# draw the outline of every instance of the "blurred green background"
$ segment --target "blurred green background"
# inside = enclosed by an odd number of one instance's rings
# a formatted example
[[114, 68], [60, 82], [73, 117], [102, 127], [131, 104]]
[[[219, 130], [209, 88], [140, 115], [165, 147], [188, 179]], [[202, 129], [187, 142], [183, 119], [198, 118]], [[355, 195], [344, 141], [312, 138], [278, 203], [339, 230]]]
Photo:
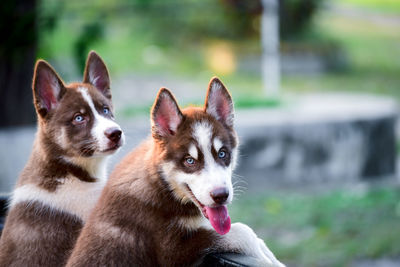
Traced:
[[[36, 58], [43, 58], [51, 62], [66, 81], [80, 80], [84, 62], [89, 50], [95, 50], [105, 59], [113, 81], [132, 74], [155, 79], [160, 76], [170, 76], [205, 84], [214, 75], [220, 76], [232, 93], [238, 108], [265, 107], [274, 107], [285, 104], [283, 99], [272, 99], [263, 92], [260, 70], [261, 45], [260, 40], [260, 16], [262, 9], [259, 1], [221, 0], [92, 0], [88, 1], [74, 0], [64, 1], [44, 0], [36, 2], [36, 34], [32, 38], [36, 51]], [[360, 259], [391, 258], [400, 258], [400, 190], [396, 186], [383, 185], [370, 187], [313, 191], [301, 190], [267, 192], [263, 194], [240, 194], [231, 207], [233, 221], [242, 221], [252, 226], [265, 241], [278, 258], [289, 265], [300, 266], [348, 266]], [[283, 56], [301, 53], [311, 53], [324, 61], [324, 68], [319, 71], [302, 72], [290, 71], [282, 73], [281, 95], [323, 91], [345, 91], [369, 93], [390, 96], [400, 101], [400, 1], [396, 0], [286, 0], [282, 0], [280, 12], [281, 30], [281, 51]], [[151, 102], [117, 108], [117, 116], [125, 119], [147, 113]], [[6, 43], [3, 39], [2, 56], [16, 47], [12, 40]], [[13, 34], [16, 39], [23, 31]]]
[[[263, 96], [260, 74], [245, 63], [260, 55], [261, 47], [259, 34], [261, 8], [258, 1], [220, 1], [210, 0], [196, 1], [154, 0], [114, 1], [108, 0], [78, 1], [74, 0], [68, 1], [43, 0], [39, 5], [39, 51], [38, 56], [58, 63], [67, 80], [79, 76], [88, 50], [93, 49], [99, 52], [105, 59], [113, 76], [131, 72], [155, 75], [164, 73], [192, 78], [207, 79], [215, 73], [234, 85], [236, 100], [250, 94], [257, 97]], [[293, 50], [302, 51], [318, 51], [328, 57], [342, 57], [341, 62], [335, 63], [335, 58], [331, 59], [333, 65], [330, 72], [312, 76], [296, 75], [283, 75], [282, 92], [298, 92], [324, 90], [346, 90], [368, 92], [391, 95], [400, 99], [399, 81], [400, 59], [400, 35], [399, 26], [400, 2], [395, 0], [374, 0], [306, 1], [290, 0], [285, 2], [285, 9], [282, 13], [281, 20], [282, 53]]]

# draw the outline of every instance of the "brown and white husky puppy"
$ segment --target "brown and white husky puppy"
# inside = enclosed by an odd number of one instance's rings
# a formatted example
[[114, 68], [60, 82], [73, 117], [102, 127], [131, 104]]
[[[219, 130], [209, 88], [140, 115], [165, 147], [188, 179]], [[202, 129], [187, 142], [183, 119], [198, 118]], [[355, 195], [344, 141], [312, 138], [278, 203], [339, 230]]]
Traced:
[[108, 71], [102, 59], [94, 52], [90, 52], [86, 64], [83, 82], [66, 85], [49, 64], [41, 59], [36, 63], [33, 80], [34, 105], [38, 115], [38, 129], [31, 156], [20, 176], [12, 195], [7, 218], [0, 242], [0, 266], [61, 266], [65, 264], [81, 229], [89, 214], [98, 199], [106, 181], [106, 161], [108, 156], [116, 152], [124, 142], [124, 137], [120, 127], [114, 120]]
[[231, 224], [227, 208], [233, 197], [231, 177], [236, 160], [238, 141], [233, 126], [234, 111], [231, 96], [219, 79], [213, 78], [210, 82], [204, 108], [190, 107], [181, 111], [171, 93], [166, 89], [160, 90], [151, 112], [152, 136], [126, 157], [114, 170], [92, 214], [84, 227], [66, 266], [182, 266], [193, 265], [207, 253], [214, 252], [237, 252], [253, 256], [259, 259], [261, 266], [283, 266], [249, 227], [240, 223]]

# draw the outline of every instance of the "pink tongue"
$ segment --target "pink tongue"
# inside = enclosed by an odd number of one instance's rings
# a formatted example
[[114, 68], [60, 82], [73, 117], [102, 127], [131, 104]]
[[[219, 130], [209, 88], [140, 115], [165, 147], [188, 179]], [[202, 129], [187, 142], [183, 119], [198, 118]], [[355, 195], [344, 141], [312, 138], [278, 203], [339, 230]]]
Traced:
[[210, 222], [213, 227], [219, 234], [223, 235], [229, 232], [231, 225], [231, 220], [229, 216], [228, 211], [226, 206], [218, 206], [220, 207], [213, 208], [209, 207], [205, 207], [206, 211], [206, 213]]

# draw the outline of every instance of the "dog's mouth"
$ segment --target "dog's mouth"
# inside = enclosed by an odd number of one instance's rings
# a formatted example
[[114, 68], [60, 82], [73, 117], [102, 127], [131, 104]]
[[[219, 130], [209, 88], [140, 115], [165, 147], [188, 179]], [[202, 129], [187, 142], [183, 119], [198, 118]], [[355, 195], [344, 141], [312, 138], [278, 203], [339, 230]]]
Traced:
[[210, 222], [213, 227], [219, 234], [223, 235], [229, 232], [231, 225], [231, 221], [230, 217], [228, 213], [227, 205], [206, 206], [201, 203], [195, 196], [190, 188], [187, 184], [185, 184], [186, 188], [191, 196], [192, 201], [198, 206], [202, 213]]
[[191, 196], [192, 201], [197, 205], [203, 214], [207, 219], [209, 219], [205, 208], [205, 204], [204, 206], [194, 195], [192, 191], [188, 185], [186, 183], [185, 186]]
[[119, 144], [114, 144], [110, 146], [108, 146], [110, 147], [102, 151], [101, 152], [105, 153], [114, 151], [120, 148], [122, 146]]
[[111, 154], [113, 153], [117, 150], [122, 146], [122, 142], [121, 141], [117, 143], [110, 143], [108, 146], [108, 148], [101, 151], [100, 152], [100, 153]]

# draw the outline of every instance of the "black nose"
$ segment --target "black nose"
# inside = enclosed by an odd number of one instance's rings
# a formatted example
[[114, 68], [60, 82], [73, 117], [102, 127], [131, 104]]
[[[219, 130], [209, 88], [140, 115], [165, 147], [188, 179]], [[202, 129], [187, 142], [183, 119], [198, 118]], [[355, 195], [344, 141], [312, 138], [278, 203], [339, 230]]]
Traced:
[[225, 187], [220, 187], [218, 188], [217, 188], [212, 191], [211, 191], [210, 195], [215, 202], [215, 203], [220, 204], [224, 204], [226, 201], [229, 195], [229, 190]]
[[108, 139], [115, 143], [118, 143], [121, 138], [122, 132], [120, 129], [116, 128], [108, 128], [104, 133]]

